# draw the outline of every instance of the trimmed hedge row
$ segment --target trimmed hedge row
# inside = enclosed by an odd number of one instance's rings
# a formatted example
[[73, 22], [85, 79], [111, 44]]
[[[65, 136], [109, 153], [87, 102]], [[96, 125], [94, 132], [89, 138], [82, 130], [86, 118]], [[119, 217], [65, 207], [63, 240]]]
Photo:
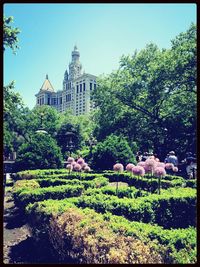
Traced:
[[[68, 197], [76, 196], [80, 196], [84, 189], [93, 188], [99, 188], [108, 184], [108, 178], [102, 177], [98, 177], [93, 180], [89, 181], [81, 181], [77, 179], [70, 180], [54, 179], [20, 180], [15, 183], [13, 189], [13, 193], [14, 199], [16, 204], [20, 206], [26, 206], [30, 202], [34, 202], [44, 200], [49, 198], [56, 199], [62, 199]], [[47, 186], [41, 188], [39, 186]]]
[[15, 174], [14, 174], [13, 178], [18, 179], [16, 180], [23, 179], [34, 179], [38, 177], [39, 176], [53, 175], [58, 174], [64, 174], [68, 172], [68, 170], [66, 169], [42, 169], [44, 170], [39, 169], [37, 170], [27, 170], [18, 172]]
[[[82, 212], [87, 216], [81, 219], [80, 226], [85, 227], [87, 226], [95, 232], [96, 226], [90, 220], [90, 216], [97, 222], [102, 222], [103, 219], [105, 223], [115, 233], [125, 236], [135, 237], [145, 243], [148, 243], [153, 240], [158, 242], [153, 246], [155, 251], [161, 251], [163, 245], [165, 247], [163, 255], [164, 257], [164, 263], [195, 263], [196, 259], [196, 230], [192, 227], [185, 229], [178, 229], [168, 230], [164, 229], [160, 226], [152, 225], [139, 222], [131, 222], [120, 216], [115, 216], [110, 213], [98, 214], [92, 210], [87, 208], [81, 211], [76, 208], [77, 212]], [[35, 232], [36, 230], [50, 232], [54, 245], [57, 250], [61, 250], [61, 255], [62, 253], [61, 244], [64, 244], [63, 235], [60, 230], [58, 231], [49, 231], [50, 222], [53, 215], [58, 216], [69, 210], [74, 205], [66, 199], [64, 200], [49, 200], [32, 204], [29, 204], [26, 210], [30, 217], [30, 222]], [[64, 220], [66, 226], [68, 221], [69, 220]], [[102, 239], [104, 235], [101, 230]]]
[[31, 189], [24, 189], [17, 191], [16, 190], [13, 194], [15, 203], [20, 206], [25, 207], [27, 204], [40, 201], [47, 199], [60, 199], [80, 196], [83, 191], [84, 187], [83, 185], [75, 185], [77, 186], [69, 185], [61, 185], [63, 186], [58, 186], [43, 188], [38, 188], [33, 190]]
[[[149, 193], [146, 191], [141, 190], [137, 189], [134, 187], [119, 187], [118, 190], [118, 194], [117, 196], [120, 198], [125, 198], [123, 197], [131, 198], [135, 198], [143, 196], [147, 196]], [[116, 195], [116, 189], [115, 187], [110, 186], [106, 186], [98, 189], [94, 188], [96, 189], [91, 188], [87, 189], [84, 193], [84, 195], [92, 195], [96, 194], [101, 193], [109, 195]]]
[[20, 180], [24, 180], [24, 179], [28, 180], [35, 179], [71, 179], [88, 180], [92, 180], [98, 177], [102, 177], [104, 175], [95, 173], [94, 174], [90, 173], [74, 172], [69, 173], [69, 171], [65, 170], [65, 172], [63, 171], [60, 173], [56, 173], [40, 172], [38, 169], [38, 171], [34, 173], [34, 171], [26, 171], [18, 172], [16, 175], [15, 179]]
[[[141, 188], [141, 189], [150, 191], [155, 192], [158, 188], [158, 178], [148, 176], [140, 178], [134, 175], [129, 174], [131, 173], [127, 173], [123, 172], [125, 173], [104, 173], [104, 176], [110, 179], [108, 180], [111, 182], [113, 182], [120, 181], [128, 183], [130, 186], [134, 186], [137, 188]], [[166, 189], [170, 188], [171, 187], [181, 187], [184, 185], [185, 181], [182, 177], [174, 176], [174, 179], [170, 180], [161, 179], [161, 188]]]
[[132, 221], [139, 221], [147, 223], [156, 223], [166, 228], [186, 228], [189, 226], [196, 226], [196, 190], [189, 188], [180, 188], [178, 189], [174, 189], [166, 190], [160, 195], [154, 194], [136, 199], [127, 199], [129, 198], [119, 199], [118, 197], [109, 195], [99, 194], [88, 196], [80, 196], [82, 197], [71, 199], [77, 206], [82, 208], [89, 207], [94, 209], [98, 212], [103, 212], [109, 211], [116, 215], [123, 216]]
[[[127, 172], [119, 174], [115, 172], [111, 171], [104, 171], [102, 175], [102, 173], [81, 173], [73, 172], [69, 173], [67, 169], [53, 170], [35, 170], [18, 172], [16, 175], [16, 179], [45, 179], [49, 178], [56, 179], [73, 179], [88, 180], [92, 180], [95, 178], [103, 176], [109, 178], [110, 182], [122, 181], [127, 183], [138, 188], [149, 191], [154, 192], [158, 189], [158, 179], [155, 177], [150, 177], [149, 175], [145, 175], [142, 179]], [[181, 177], [177, 176], [168, 175], [161, 179], [161, 188], [166, 189], [172, 187], [184, 187], [188, 186], [194, 188], [196, 185], [195, 181], [188, 181]]]
[[55, 178], [56, 177], [50, 178], [36, 179], [36, 180], [40, 185], [42, 187], [54, 186], [59, 185], [69, 184], [73, 185], [80, 184], [84, 185], [85, 189], [90, 188], [88, 187], [94, 188], [104, 186], [108, 184], [109, 182], [108, 178], [106, 178], [102, 176], [98, 176], [92, 180], [84, 180], [76, 179], [76, 177], [71, 180], [68, 178], [69, 179]]
[[[171, 190], [164, 190], [161, 195], [153, 195], [138, 198], [137, 200], [127, 199], [120, 199], [115, 196], [106, 195], [101, 192], [106, 192], [115, 193], [114, 189], [109, 189], [107, 188], [96, 194], [90, 190], [88, 191], [91, 196], [84, 195], [80, 198], [76, 198], [73, 200], [78, 206], [94, 208], [98, 212], [110, 211], [114, 214], [124, 216], [130, 220], [133, 220], [146, 222], [157, 223], [167, 228], [173, 227], [174, 228], [180, 227], [184, 228], [196, 224], [196, 190], [189, 188], [182, 188]], [[31, 202], [41, 201], [49, 198], [60, 199], [67, 197], [80, 196], [84, 187], [86, 189], [91, 186], [98, 187], [108, 184], [107, 180], [100, 181], [96, 177], [97, 181], [81, 181], [80, 185], [77, 185], [77, 181], [75, 181], [76, 185], [66, 185], [35, 189], [27, 189], [27, 185], [17, 190], [14, 189], [14, 197], [16, 204], [24, 206]], [[28, 183], [21, 180], [22, 184], [27, 184]], [[73, 182], [73, 180], [69, 182]]]

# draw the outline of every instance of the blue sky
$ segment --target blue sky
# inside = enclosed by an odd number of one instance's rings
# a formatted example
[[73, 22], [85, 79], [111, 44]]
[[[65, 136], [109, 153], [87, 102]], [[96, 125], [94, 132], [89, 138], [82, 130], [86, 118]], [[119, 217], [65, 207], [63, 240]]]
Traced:
[[8, 84], [10, 81], [15, 80], [15, 90], [21, 94], [24, 102], [29, 108], [33, 108], [35, 104], [35, 95], [41, 87], [47, 73], [55, 90], [61, 90], [64, 73], [68, 66], [71, 60], [71, 52], [76, 44], [80, 52], [80, 60], [86, 73], [90, 73], [98, 76], [103, 73], [108, 74], [119, 67], [119, 60], [122, 55], [132, 55], [136, 48], [139, 52], [145, 45], [151, 42], [156, 44], [161, 48], [170, 48], [170, 40], [174, 39], [179, 33], [187, 30], [192, 22], [196, 23], [196, 4], [79, 4], [36, 4], [4, 4], [4, 15], [14, 17], [14, 21], [13, 26], [20, 28], [19, 41], [20, 48], [15, 56], [9, 48], [4, 53], [4, 85]]

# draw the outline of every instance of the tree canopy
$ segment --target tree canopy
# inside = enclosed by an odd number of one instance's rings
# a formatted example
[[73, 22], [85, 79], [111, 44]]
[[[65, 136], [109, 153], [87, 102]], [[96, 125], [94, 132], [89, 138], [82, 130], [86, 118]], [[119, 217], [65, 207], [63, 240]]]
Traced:
[[10, 47], [15, 54], [16, 50], [17, 48], [18, 50], [18, 35], [20, 32], [21, 31], [17, 28], [12, 27], [10, 24], [13, 23], [14, 20], [12, 16], [8, 17], [3, 16], [3, 46], [4, 52], [6, 48]]
[[123, 136], [128, 136], [130, 141], [136, 141], [142, 149], [147, 149], [151, 148], [157, 153], [165, 153], [169, 150], [175, 149], [179, 153], [184, 153], [188, 150], [195, 150], [196, 142], [196, 27], [193, 23], [186, 33], [181, 33], [172, 41], [172, 45], [170, 49], [160, 49], [154, 44], [149, 44], [139, 52], [135, 51], [134, 56], [122, 56], [119, 69], [107, 76], [99, 78], [97, 89], [94, 93], [93, 98], [98, 109], [96, 115], [97, 125], [96, 132], [99, 140], [103, 140], [108, 135], [113, 132], [125, 134]]

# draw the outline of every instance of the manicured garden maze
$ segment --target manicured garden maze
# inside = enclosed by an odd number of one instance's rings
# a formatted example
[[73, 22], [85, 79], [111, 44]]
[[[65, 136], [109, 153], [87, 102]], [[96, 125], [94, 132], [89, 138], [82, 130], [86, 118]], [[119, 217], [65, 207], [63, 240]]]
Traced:
[[[21, 172], [17, 174], [17, 179], [22, 179], [15, 182], [13, 194], [17, 205], [25, 211], [34, 236], [42, 238], [42, 234], [47, 234], [62, 263], [69, 255], [81, 263], [192, 263], [196, 262], [196, 194], [195, 181], [191, 181], [187, 184], [181, 177], [166, 176], [161, 183], [162, 189], [160, 195], [156, 193], [157, 187], [157, 179], [146, 176], [141, 179], [128, 173], [118, 174], [111, 172], [105, 172], [101, 174], [89, 173], [70, 173], [66, 170], [38, 170]], [[109, 186], [109, 182], [122, 181], [128, 183], [129, 187], [119, 187], [117, 197], [115, 187]]]

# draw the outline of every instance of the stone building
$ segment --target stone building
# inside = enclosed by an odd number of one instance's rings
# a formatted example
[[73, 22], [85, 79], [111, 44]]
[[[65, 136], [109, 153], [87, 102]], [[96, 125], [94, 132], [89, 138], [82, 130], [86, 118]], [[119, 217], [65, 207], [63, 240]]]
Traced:
[[91, 92], [96, 89], [96, 76], [91, 74], [85, 73], [82, 70], [82, 65], [80, 62], [80, 54], [76, 46], [74, 46], [74, 50], [72, 52], [72, 60], [69, 66], [69, 74], [67, 69], [64, 74], [63, 86], [62, 90], [55, 92], [55, 91], [49, 79], [47, 74], [46, 78], [40, 90], [36, 95], [36, 105], [38, 106], [45, 105], [49, 105], [56, 108], [60, 112], [64, 112], [67, 110], [71, 110], [72, 114], [75, 115], [88, 114], [93, 108], [93, 104], [91, 100]]

